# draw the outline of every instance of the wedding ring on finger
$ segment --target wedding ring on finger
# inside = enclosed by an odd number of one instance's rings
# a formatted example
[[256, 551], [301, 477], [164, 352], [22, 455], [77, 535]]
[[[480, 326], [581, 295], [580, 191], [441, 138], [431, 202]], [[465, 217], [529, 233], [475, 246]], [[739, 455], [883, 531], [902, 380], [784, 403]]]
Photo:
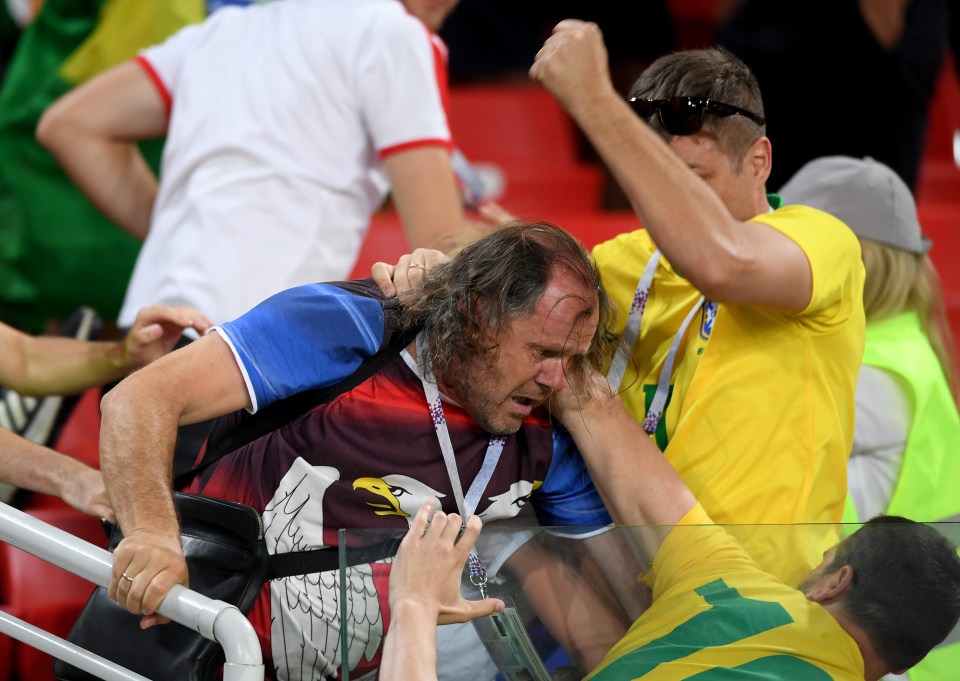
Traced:
[[132, 583], [134, 580], [134, 578], [129, 576], [124, 572], [123, 574], [122, 572], [121, 578], [122, 580], [126, 580]]
[[408, 268], [409, 269], [420, 269], [426, 271], [426, 267], [422, 264], [416, 263], [415, 264], [411, 264]]

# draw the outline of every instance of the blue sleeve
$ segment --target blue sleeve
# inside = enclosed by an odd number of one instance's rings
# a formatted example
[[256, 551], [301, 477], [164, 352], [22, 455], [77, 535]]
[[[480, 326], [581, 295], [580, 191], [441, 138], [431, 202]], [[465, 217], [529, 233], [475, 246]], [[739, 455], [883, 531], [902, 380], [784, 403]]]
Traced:
[[303, 391], [331, 385], [353, 374], [365, 358], [376, 353], [384, 338], [384, 313], [379, 299], [354, 295], [338, 287], [325, 284], [312, 284], [287, 290], [273, 296], [242, 316], [216, 329], [231, 347], [248, 387], [254, 412], [276, 401]]
[[532, 500], [540, 524], [546, 526], [605, 526], [611, 524], [612, 520], [590, 477], [585, 463], [569, 434], [564, 430], [554, 426], [553, 435], [553, 457], [544, 482], [533, 494]]

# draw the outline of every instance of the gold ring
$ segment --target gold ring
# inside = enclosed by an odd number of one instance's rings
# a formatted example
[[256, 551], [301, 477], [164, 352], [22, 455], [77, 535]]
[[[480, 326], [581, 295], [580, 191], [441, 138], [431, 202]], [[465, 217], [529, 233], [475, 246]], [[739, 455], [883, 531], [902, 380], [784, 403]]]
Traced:
[[411, 264], [408, 268], [408, 269], [412, 269], [417, 268], [426, 271], [426, 269], [424, 265], [420, 264]]
[[134, 578], [129, 576], [125, 573], [122, 573], [121, 578], [129, 581], [132, 582], [134, 581]]

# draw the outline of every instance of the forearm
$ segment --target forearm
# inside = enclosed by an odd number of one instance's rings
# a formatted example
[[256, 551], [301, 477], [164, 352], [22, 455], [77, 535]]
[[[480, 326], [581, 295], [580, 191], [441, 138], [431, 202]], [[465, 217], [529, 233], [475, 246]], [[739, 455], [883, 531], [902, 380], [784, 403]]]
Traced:
[[403, 226], [409, 245], [413, 248], [430, 248], [445, 251], [464, 245], [465, 224], [462, 205], [449, 158], [449, 152], [441, 146], [428, 146], [400, 152], [388, 157], [384, 162], [393, 189], [392, 196]]
[[36, 131], [37, 140], [52, 153], [78, 187], [114, 222], [141, 240], [146, 236], [157, 189], [157, 181], [136, 145], [137, 140], [161, 137], [167, 130], [167, 109], [164, 101], [154, 84], [138, 63], [130, 61], [113, 68], [69, 92], [51, 105], [43, 114]]
[[436, 631], [437, 613], [414, 600], [408, 599], [394, 605], [391, 609], [391, 623], [385, 643], [382, 662], [379, 677], [381, 681], [433, 681], [437, 680], [436, 669]]
[[524, 595], [542, 622], [580, 670], [587, 672], [595, 668], [610, 649], [626, 632], [629, 620], [605, 577], [590, 557], [582, 551], [584, 545], [567, 546], [561, 555], [556, 554], [547, 547], [538, 546], [534, 540], [525, 545], [510, 558], [506, 566], [522, 586]]
[[22, 361], [2, 379], [6, 386], [22, 394], [37, 396], [56, 394], [73, 394], [121, 378], [134, 368], [122, 344], [118, 342], [79, 342], [70, 338], [54, 337], [32, 337], [21, 335], [18, 354]]
[[107, 218], [139, 240], [146, 239], [158, 187], [157, 179], [147, 164], [135, 142], [93, 137], [82, 130], [66, 127], [55, 136], [40, 139], [75, 184]]
[[568, 109], [603, 159], [628, 197], [634, 210], [660, 249], [674, 266], [702, 290], [712, 288], [723, 275], [746, 265], [739, 263], [743, 251], [739, 242], [743, 230], [714, 191], [688, 167], [644, 122], [640, 120], [611, 87], [594, 98], [586, 98], [571, 105]]
[[0, 480], [26, 490], [62, 497], [66, 489], [76, 477], [84, 474], [89, 470], [87, 466], [76, 460], [34, 443], [6, 430], [0, 429]]
[[109, 496], [121, 528], [126, 536], [142, 531], [172, 539], [179, 537], [179, 526], [172, 498], [172, 469], [173, 453], [180, 413], [159, 395], [154, 395], [137, 381], [127, 379], [108, 393], [101, 402], [102, 419], [100, 442], [100, 463]]
[[859, 0], [858, 4], [860, 13], [865, 24], [881, 47], [889, 52], [893, 52], [898, 47], [905, 28], [906, 15], [912, 0]]
[[635, 420], [623, 407], [618, 395], [606, 394], [598, 397], [582, 397], [572, 402], [574, 407], [558, 412], [561, 422], [569, 431], [587, 466], [593, 480], [611, 515], [618, 525], [675, 525], [695, 504], [697, 499]]

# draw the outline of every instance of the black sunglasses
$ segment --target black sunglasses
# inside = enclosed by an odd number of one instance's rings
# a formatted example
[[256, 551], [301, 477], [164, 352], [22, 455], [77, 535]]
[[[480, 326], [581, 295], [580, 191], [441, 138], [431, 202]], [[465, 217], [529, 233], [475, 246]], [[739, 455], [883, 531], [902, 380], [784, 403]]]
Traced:
[[653, 100], [642, 99], [634, 97], [628, 100], [634, 111], [647, 121], [656, 112], [664, 129], [671, 135], [679, 136], [695, 134], [702, 129], [705, 111], [720, 117], [743, 116], [763, 127], [765, 119], [747, 110], [707, 98], [684, 96], [678, 96], [667, 99]]

